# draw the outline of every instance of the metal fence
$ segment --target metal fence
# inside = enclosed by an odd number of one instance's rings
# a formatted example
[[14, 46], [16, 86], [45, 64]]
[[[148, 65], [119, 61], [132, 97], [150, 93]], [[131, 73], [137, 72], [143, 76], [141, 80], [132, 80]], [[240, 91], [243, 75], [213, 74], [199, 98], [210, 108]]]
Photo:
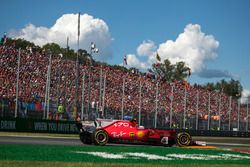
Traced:
[[[203, 107], [196, 98], [197, 104], [195, 103], [197, 111], [193, 112], [190, 109], [188, 99], [186, 99], [187, 103], [186, 110], [186, 114], [185, 119], [183, 112], [175, 112], [177, 106], [173, 105], [172, 119], [172, 123], [170, 124], [171, 111], [166, 111], [165, 106], [158, 105], [158, 110], [156, 113], [156, 108], [151, 111], [147, 112], [141, 112], [139, 117], [139, 109], [131, 110], [124, 109], [123, 117], [121, 110], [116, 110], [106, 107], [105, 107], [103, 112], [97, 105], [92, 104], [88, 113], [84, 112], [83, 117], [85, 119], [94, 119], [98, 117], [109, 119], [120, 119], [128, 117], [137, 119], [138, 123], [146, 127], [168, 128], [185, 129], [194, 130], [237, 131], [246, 131], [246, 132], [250, 130], [249, 123], [249, 111], [248, 104], [234, 103], [231, 102], [231, 107], [222, 103], [218, 103], [218, 109], [209, 111], [212, 107], [206, 106], [207, 112], [208, 114], [204, 116], [201, 116], [199, 106]], [[45, 106], [44, 102], [39, 101], [27, 102], [18, 101], [17, 118], [44, 119], [47, 114], [44, 110]], [[50, 111], [48, 120], [75, 120], [73, 113], [74, 112], [73, 105], [66, 108], [62, 112], [58, 113], [58, 107], [56, 102], [50, 102], [49, 111]], [[0, 116], [3, 118], [15, 118], [15, 99], [0, 98]], [[226, 105], [225, 108], [229, 111], [220, 115], [215, 114], [218, 113], [222, 105]], [[84, 106], [84, 111], [87, 111], [87, 105]], [[183, 107], [183, 111], [185, 110], [185, 104]], [[81, 116], [81, 112], [78, 112], [79, 116]], [[209, 100], [205, 103], [209, 104]], [[231, 98], [229, 98], [228, 101], [229, 103]], [[210, 113], [210, 116], [207, 115]]]

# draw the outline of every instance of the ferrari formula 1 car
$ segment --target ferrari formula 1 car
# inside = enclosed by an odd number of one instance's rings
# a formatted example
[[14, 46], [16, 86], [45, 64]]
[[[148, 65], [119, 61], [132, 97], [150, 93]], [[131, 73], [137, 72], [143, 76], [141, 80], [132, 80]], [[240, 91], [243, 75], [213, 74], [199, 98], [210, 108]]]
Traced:
[[156, 145], [171, 146], [175, 145], [180, 146], [187, 146], [196, 144], [192, 139], [188, 132], [177, 132], [173, 129], [169, 130], [149, 129], [151, 128], [146, 129], [142, 126], [137, 127], [135, 121], [123, 120], [96, 120], [98, 121], [86, 122], [77, 122], [77, 126], [80, 132], [80, 140], [85, 144], [91, 144], [93, 143], [97, 145], [105, 145], [108, 143], [136, 143]]

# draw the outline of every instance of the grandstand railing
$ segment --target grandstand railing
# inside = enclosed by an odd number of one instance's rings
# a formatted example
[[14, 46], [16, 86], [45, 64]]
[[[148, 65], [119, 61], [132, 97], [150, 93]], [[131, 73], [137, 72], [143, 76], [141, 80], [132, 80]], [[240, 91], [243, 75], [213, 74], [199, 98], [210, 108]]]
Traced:
[[[171, 128], [191, 130], [195, 135], [195, 131], [199, 131], [199, 134], [206, 133], [215, 135], [221, 133], [217, 133], [217, 131], [221, 131], [225, 132], [227, 131], [231, 131], [235, 133], [240, 132], [249, 132], [250, 130], [249, 123], [245, 120], [241, 120], [239, 121], [236, 119], [230, 121], [225, 119], [220, 121], [218, 120], [210, 119], [210, 126], [208, 130], [208, 119], [198, 117], [198, 121], [196, 115], [188, 115], [186, 118], [186, 128], [183, 128], [183, 113], [174, 113], [172, 127], [170, 127], [169, 116], [169, 112], [159, 109], [157, 116], [157, 120], [156, 127], [159, 128], [167, 129]], [[50, 102], [50, 115], [49, 119], [43, 119], [45, 114], [44, 109], [44, 103], [40, 101], [26, 102], [18, 101], [18, 111], [17, 118], [20, 119], [45, 120], [53, 120], [58, 121], [62, 120], [67, 121], [74, 121], [75, 119], [73, 116], [73, 106], [68, 106], [62, 113], [58, 114], [58, 107], [56, 102]], [[110, 119], [122, 119], [121, 111], [108, 108], [104, 108], [104, 115], [102, 116], [102, 112], [97, 107], [93, 107], [88, 114], [84, 114], [83, 118], [85, 119], [90, 118], [90, 120], [94, 120], [95, 118], [102, 117]], [[15, 119], [15, 100], [11, 99], [4, 98], [0, 98], [0, 119]], [[155, 111], [153, 110], [149, 112], [141, 112], [141, 125], [152, 128], [155, 124]], [[124, 115], [139, 119], [139, 112], [135, 111], [124, 110]], [[85, 110], [86, 112], [87, 107], [86, 105]], [[220, 128], [218, 127], [220, 122]]]

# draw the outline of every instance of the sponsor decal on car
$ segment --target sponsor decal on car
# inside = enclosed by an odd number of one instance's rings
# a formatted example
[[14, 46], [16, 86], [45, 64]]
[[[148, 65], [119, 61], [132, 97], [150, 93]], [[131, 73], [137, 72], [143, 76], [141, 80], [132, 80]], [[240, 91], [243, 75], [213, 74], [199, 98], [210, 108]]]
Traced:
[[137, 131], [137, 135], [139, 138], [143, 138], [145, 135], [145, 133], [143, 131], [139, 131], [138, 133]]
[[114, 138], [118, 138], [121, 137], [126, 134], [125, 132], [121, 131], [120, 132], [120, 133], [115, 132], [111, 132], [111, 134], [112, 134]]
[[129, 132], [129, 136], [132, 138], [136, 137], [135, 136], [134, 132]]

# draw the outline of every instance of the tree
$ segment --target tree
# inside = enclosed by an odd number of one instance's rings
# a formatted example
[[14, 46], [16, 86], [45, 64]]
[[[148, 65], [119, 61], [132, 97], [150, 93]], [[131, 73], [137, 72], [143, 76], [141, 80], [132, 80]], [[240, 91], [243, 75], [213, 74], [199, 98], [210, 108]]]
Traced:
[[231, 90], [230, 88], [230, 91], [228, 93], [232, 96], [236, 98], [240, 98], [242, 93], [243, 88], [242, 87], [239, 81], [237, 80], [230, 79], [232, 80], [229, 82]]
[[85, 50], [81, 49], [79, 49], [79, 61], [81, 64], [85, 64], [83, 63], [87, 62], [88, 58], [90, 60], [91, 59], [91, 55]]
[[44, 45], [43, 45], [42, 49], [47, 51], [50, 50], [52, 54], [58, 54], [63, 53], [63, 50], [62, 49], [58, 44], [54, 43], [48, 43]]
[[229, 96], [232, 96], [234, 98], [240, 98], [241, 96], [241, 95], [243, 88], [241, 84], [238, 80], [231, 79], [230, 81], [225, 81], [224, 79], [220, 81], [214, 84], [215, 83], [207, 83], [205, 86], [205, 88], [211, 90], [211, 91], [213, 90], [217, 90], [224, 93]]
[[186, 66], [184, 62], [177, 62], [175, 66], [174, 77], [176, 80], [181, 81], [182, 81], [187, 77], [189, 68]]
[[23, 39], [14, 39], [8, 38], [8, 39], [5, 45], [10, 46], [15, 46], [16, 48], [27, 49], [27, 47], [31, 47], [34, 51], [42, 49], [38, 46], [37, 46], [33, 43]]
[[153, 63], [152, 70], [156, 76], [161, 78], [164, 81], [168, 82], [172, 82], [176, 80], [179, 81], [184, 81], [188, 74], [189, 68], [187, 67], [186, 66], [184, 62], [178, 62], [175, 64], [171, 64], [171, 62], [167, 59], [163, 61], [165, 62], [164, 63], [160, 63], [154, 64]]

